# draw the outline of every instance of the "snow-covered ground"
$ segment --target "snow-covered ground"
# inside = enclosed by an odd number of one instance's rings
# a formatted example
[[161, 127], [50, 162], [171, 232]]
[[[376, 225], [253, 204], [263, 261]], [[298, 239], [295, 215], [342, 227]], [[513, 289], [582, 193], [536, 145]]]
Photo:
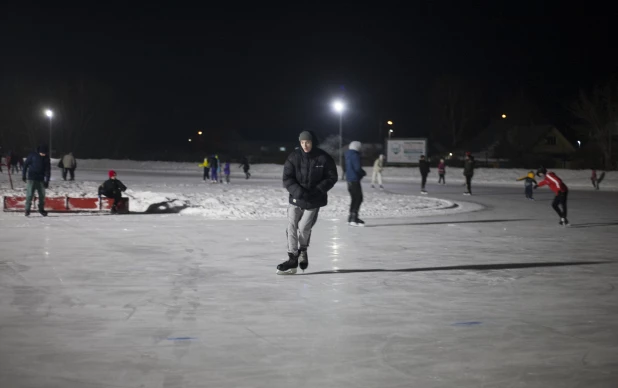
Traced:
[[[129, 187], [127, 193], [131, 198], [131, 211], [143, 212], [160, 203], [161, 211], [176, 211], [184, 215], [199, 215], [214, 219], [267, 219], [284, 217], [288, 201], [287, 191], [280, 186], [282, 165], [260, 164], [251, 166], [252, 180], [245, 181], [243, 172], [238, 165], [232, 165], [231, 185], [203, 183], [201, 179], [202, 170], [197, 163], [184, 163], [103, 159], [99, 160], [78, 160], [77, 181], [67, 182], [60, 180], [60, 170], [54, 167], [48, 196], [92, 197], [96, 195], [98, 185], [106, 178], [108, 169], [116, 170], [121, 180]], [[389, 190], [389, 184], [398, 183], [417, 184], [420, 180], [418, 168], [386, 167], [383, 174], [386, 191], [365, 190], [365, 198], [362, 211], [364, 217], [405, 217], [475, 210], [467, 204], [455, 209], [452, 201], [430, 197], [396, 194]], [[476, 169], [473, 184], [524, 186], [515, 179], [525, 174], [527, 170], [515, 169]], [[329, 195], [329, 205], [322, 210], [321, 217], [340, 218], [348, 214], [349, 197], [342, 181]], [[589, 170], [554, 170], [573, 189], [592, 190]], [[19, 175], [13, 177], [15, 190], [10, 189], [6, 171], [0, 177], [0, 195], [20, 195], [24, 193], [24, 185]], [[448, 186], [460, 186], [463, 182], [462, 169], [448, 168], [446, 177]], [[601, 185], [602, 190], [618, 190], [618, 174], [609, 171]], [[438, 178], [435, 168], [428, 178], [430, 187]], [[136, 182], [132, 179], [135, 175], [149, 177]], [[369, 183], [372, 167], [365, 167], [369, 175], [364, 182]], [[58, 160], [52, 160], [52, 166], [56, 165]]]
[[[198, 177], [201, 173], [200, 162], [190, 163], [120, 160], [99, 159], [95, 160], [78, 160], [80, 170], [81, 169], [106, 171], [110, 169], [125, 171], [180, 172], [195, 173]], [[523, 183], [515, 181], [519, 177], [524, 175], [531, 170], [521, 169], [503, 169], [479, 168], [475, 170], [474, 182], [486, 184], [502, 184], [523, 185]], [[383, 174], [384, 182], [395, 182], [416, 181], [420, 180], [419, 168], [407, 167], [385, 167]], [[577, 170], [553, 169], [570, 187], [585, 188], [592, 188], [590, 180], [591, 170]], [[251, 172], [254, 177], [270, 178], [279, 178], [282, 174], [282, 166], [274, 164], [256, 164], [251, 166]], [[602, 189], [618, 190], [618, 172], [608, 171], [602, 184]], [[447, 167], [446, 178], [448, 182], [464, 182], [463, 169]], [[232, 164], [231, 169], [233, 178], [241, 178], [243, 174], [236, 164]], [[428, 179], [438, 179], [437, 167], [433, 167]], [[364, 166], [368, 174], [367, 180], [371, 178], [372, 166]]]

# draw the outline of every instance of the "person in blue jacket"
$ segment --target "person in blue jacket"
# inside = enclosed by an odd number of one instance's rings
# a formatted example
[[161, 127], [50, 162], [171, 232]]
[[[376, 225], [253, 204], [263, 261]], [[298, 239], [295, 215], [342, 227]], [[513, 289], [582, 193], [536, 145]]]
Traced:
[[31, 207], [32, 198], [36, 189], [39, 199], [38, 203], [39, 213], [43, 216], [47, 216], [48, 213], [44, 210], [45, 202], [45, 189], [48, 188], [51, 172], [51, 168], [50, 159], [48, 155], [48, 146], [42, 145], [37, 148], [37, 151], [29, 154], [24, 164], [22, 175], [23, 180], [27, 185], [27, 189], [25, 209], [25, 216], [29, 216]]
[[361, 165], [361, 156], [360, 152], [361, 148], [361, 143], [357, 141], [350, 142], [349, 149], [345, 155], [345, 174], [348, 188], [351, 198], [350, 210], [348, 220], [348, 224], [352, 226], [364, 226], [365, 223], [358, 216], [360, 206], [363, 200], [363, 196], [361, 184], [361, 180], [366, 174]]

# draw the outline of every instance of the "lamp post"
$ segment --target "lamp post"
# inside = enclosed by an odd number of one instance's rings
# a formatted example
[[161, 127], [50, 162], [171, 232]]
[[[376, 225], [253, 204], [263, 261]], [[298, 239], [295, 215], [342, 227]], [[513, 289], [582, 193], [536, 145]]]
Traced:
[[49, 109], [47, 109], [46, 111], [45, 109], [45, 114], [49, 119], [49, 157], [51, 160], [52, 154], [52, 125], [53, 111]]
[[343, 102], [339, 100], [337, 100], [333, 102], [333, 110], [338, 113], [339, 113], [339, 152], [339, 163], [343, 171], [343, 154], [342, 150], [343, 146], [342, 141], [342, 115], [345, 108], [345, 106]]
[[389, 132], [389, 139], [390, 139], [393, 132], [394, 132], [393, 129], [390, 129]]

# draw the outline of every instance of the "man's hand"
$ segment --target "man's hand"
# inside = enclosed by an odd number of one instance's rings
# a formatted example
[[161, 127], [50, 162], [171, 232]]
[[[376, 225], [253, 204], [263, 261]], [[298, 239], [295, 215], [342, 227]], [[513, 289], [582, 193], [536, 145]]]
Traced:
[[532, 188], [537, 189], [538, 187], [538, 185], [534, 185], [534, 187]]

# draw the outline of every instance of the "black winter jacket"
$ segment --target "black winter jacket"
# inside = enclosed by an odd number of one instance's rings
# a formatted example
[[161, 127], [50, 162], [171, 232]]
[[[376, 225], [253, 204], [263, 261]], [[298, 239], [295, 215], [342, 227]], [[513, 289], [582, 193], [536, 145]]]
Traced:
[[49, 182], [51, 170], [50, 159], [48, 155], [42, 156], [37, 152], [31, 152], [28, 156], [24, 164], [22, 175], [24, 179], [36, 181], [40, 181]]
[[313, 148], [310, 153], [306, 153], [300, 148], [296, 148], [288, 157], [284, 165], [283, 180], [283, 185], [289, 192], [289, 203], [304, 209], [312, 209], [322, 207], [327, 205], [327, 192], [334, 186], [338, 179], [337, 169], [333, 158], [324, 151], [318, 148]]
[[112, 194], [126, 191], [127, 187], [120, 181], [117, 179], [107, 179], [99, 188], [99, 195], [105, 194], [108, 195], [112, 195]]
[[429, 162], [426, 160], [419, 160], [419, 166], [420, 174], [424, 176], [425, 175], [429, 174], [430, 170]]

